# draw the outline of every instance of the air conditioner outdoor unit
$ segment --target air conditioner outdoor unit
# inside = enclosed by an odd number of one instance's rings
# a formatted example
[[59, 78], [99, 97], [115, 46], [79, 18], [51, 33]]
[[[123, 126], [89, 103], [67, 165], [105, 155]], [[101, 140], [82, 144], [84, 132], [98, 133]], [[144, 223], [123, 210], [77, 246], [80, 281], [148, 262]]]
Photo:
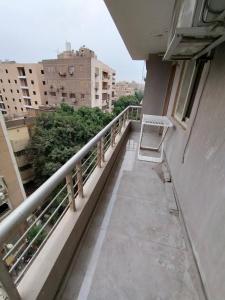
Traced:
[[225, 30], [224, 26], [225, 22], [225, 0], [185, 0], [181, 1], [177, 0], [175, 5], [173, 19], [171, 29], [169, 36], [167, 50], [164, 56], [164, 60], [182, 60], [195, 59], [205, 54], [217, 46], [225, 40]]

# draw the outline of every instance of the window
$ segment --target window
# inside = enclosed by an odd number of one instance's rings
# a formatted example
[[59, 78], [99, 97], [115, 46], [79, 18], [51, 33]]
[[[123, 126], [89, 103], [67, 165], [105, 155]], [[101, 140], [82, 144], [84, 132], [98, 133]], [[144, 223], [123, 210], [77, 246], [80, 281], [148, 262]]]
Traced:
[[38, 105], [38, 103], [39, 102], [35, 101], [35, 105]]
[[15, 84], [17, 84], [17, 80], [14, 80]]
[[19, 99], [20, 104], [21, 103], [21, 99]]
[[85, 94], [81, 94], [81, 99], [84, 99], [85, 98]]
[[7, 108], [10, 108], [9, 104], [8, 106], [7, 104]]
[[15, 102], [15, 98], [13, 98], [13, 102]]
[[33, 95], [36, 95], [36, 93], [37, 92], [33, 91]]
[[62, 93], [62, 97], [67, 97], [67, 93]]
[[68, 71], [71, 76], [74, 74], [75, 68], [73, 65], [71, 65], [68, 67]]
[[17, 110], [17, 107], [15, 105], [15, 110]]
[[44, 95], [47, 95], [47, 91], [44, 91]]
[[34, 82], [35, 81], [31, 80], [31, 84], [34, 84]]
[[17, 90], [17, 93], [19, 93], [19, 90]]
[[46, 101], [46, 105], [48, 105], [48, 101]]
[[75, 93], [70, 93], [70, 98], [75, 98], [76, 97]]
[[8, 79], [8, 83], [11, 83], [10, 79]]
[[14, 90], [10, 89], [11, 93], [13, 93], [13, 91]]
[[8, 71], [9, 70], [5, 69], [5, 72], [8, 73]]
[[56, 96], [56, 92], [50, 92], [49, 94], [52, 96]]
[[44, 74], [44, 70], [41, 70], [41, 74]]
[[3, 92], [5, 92], [5, 89], [3, 87]]
[[95, 95], [95, 99], [99, 99], [99, 95]]
[[32, 74], [32, 69], [29, 69], [29, 73]]
[[42, 81], [43, 85], [45, 85], [47, 83], [44, 81]]
[[0, 101], [3, 101], [3, 98], [1, 94], [0, 97]]
[[21, 111], [23, 111], [23, 108], [21, 108]]
[[202, 61], [188, 61], [183, 64], [183, 68], [181, 77], [180, 82], [180, 86], [177, 95], [177, 100], [175, 105], [174, 114], [173, 114], [176, 119], [184, 125], [187, 123], [190, 117], [195, 97], [199, 84], [204, 66], [204, 62]]
[[4, 80], [0, 79], [0, 82], [3, 83], [3, 81]]
[[5, 97], [6, 102], [7, 101], [7, 97]]

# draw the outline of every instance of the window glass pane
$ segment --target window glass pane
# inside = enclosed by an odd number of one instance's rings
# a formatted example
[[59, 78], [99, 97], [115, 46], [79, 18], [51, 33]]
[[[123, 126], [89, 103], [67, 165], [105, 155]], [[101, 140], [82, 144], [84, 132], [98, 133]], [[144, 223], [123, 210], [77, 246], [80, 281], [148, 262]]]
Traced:
[[195, 62], [186, 62], [185, 65], [184, 73], [183, 73], [181, 85], [178, 97], [178, 100], [175, 113], [177, 117], [181, 120], [183, 119], [183, 115], [185, 111], [185, 107], [187, 103], [188, 98], [188, 94], [190, 87], [191, 89], [192, 78], [194, 73], [195, 67]]

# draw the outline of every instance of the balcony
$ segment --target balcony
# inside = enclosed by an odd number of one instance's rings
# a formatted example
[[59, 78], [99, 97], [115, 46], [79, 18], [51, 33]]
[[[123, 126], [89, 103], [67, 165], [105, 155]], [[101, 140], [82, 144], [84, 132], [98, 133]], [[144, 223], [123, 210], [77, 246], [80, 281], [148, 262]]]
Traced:
[[32, 168], [27, 169], [22, 171], [20, 171], [20, 174], [23, 184], [25, 184], [29, 182], [34, 179], [34, 173]]
[[14, 152], [17, 152], [23, 150], [27, 147], [29, 140], [30, 139], [21, 139], [19, 140], [11, 140], [11, 144]]
[[[160, 165], [137, 160], [137, 148], [139, 136], [141, 107], [128, 107], [90, 141], [50, 178], [3, 221], [0, 228], [0, 242], [2, 246], [10, 242], [14, 245], [2, 255], [0, 279], [12, 299], [83, 299], [199, 299], [195, 280], [192, 276], [193, 270], [189, 251], [184, 239], [178, 215], [170, 212], [176, 206], [174, 198], [167, 191], [172, 183], [165, 183], [164, 168]], [[28, 233], [37, 223], [42, 228], [33, 239], [28, 239]], [[19, 230], [19, 225], [28, 222], [17, 240], [13, 238]], [[38, 238], [44, 231], [45, 235], [41, 242]], [[152, 139], [151, 132], [146, 140]]]

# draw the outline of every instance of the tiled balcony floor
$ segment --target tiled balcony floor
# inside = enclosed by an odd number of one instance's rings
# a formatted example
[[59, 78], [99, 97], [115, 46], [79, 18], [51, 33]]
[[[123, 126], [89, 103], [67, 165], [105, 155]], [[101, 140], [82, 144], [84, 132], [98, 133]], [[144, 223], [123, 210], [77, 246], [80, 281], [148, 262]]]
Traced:
[[200, 291], [196, 274], [193, 274], [193, 264], [186, 246], [180, 223], [178, 217], [169, 213], [169, 202], [165, 190], [165, 185], [160, 178], [159, 173], [160, 166], [137, 160], [137, 144], [139, 133], [131, 132], [127, 144], [112, 173], [99, 202], [98, 206], [76, 256], [73, 261], [57, 298], [68, 300], [75, 299], [86, 300], [136, 299], [157, 300], [188, 300], [203, 299]]

